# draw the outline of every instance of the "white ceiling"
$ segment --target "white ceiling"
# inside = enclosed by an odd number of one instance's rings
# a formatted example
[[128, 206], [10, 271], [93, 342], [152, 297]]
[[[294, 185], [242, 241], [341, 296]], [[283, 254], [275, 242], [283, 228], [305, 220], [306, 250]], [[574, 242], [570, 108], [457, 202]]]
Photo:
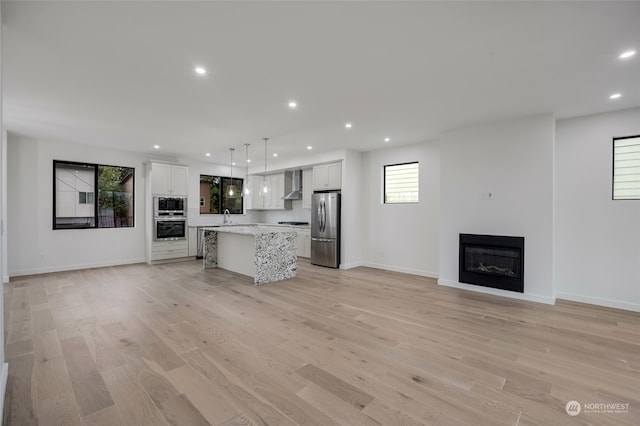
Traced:
[[[2, 72], [5, 127], [14, 132], [38, 138], [108, 146], [153, 154], [156, 143], [164, 154], [209, 161], [228, 162], [228, 147], [236, 147], [240, 159], [244, 158], [244, 143], [252, 143], [252, 157], [261, 158], [263, 136], [270, 137], [270, 152], [277, 151], [282, 159], [304, 156], [311, 144], [315, 153], [340, 149], [368, 150], [432, 140], [448, 129], [509, 117], [550, 112], [561, 118], [640, 106], [640, 96], [640, 2], [196, 2], [176, 1], [108, 2], [2, 1]], [[617, 58], [620, 53], [634, 47], [639, 54], [625, 62]], [[196, 64], [210, 70], [205, 78], [194, 74]], [[286, 104], [294, 98], [300, 106], [294, 112]], [[607, 97], [615, 91], [624, 95], [614, 102]], [[343, 127], [347, 121], [354, 123], [350, 131]], [[205, 160], [205, 151], [214, 154]]]

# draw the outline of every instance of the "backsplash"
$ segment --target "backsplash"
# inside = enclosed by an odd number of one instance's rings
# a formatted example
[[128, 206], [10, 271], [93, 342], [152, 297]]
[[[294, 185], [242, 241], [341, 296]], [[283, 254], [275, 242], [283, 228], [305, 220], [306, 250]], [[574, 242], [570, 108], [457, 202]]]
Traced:
[[270, 211], [262, 211], [256, 212], [259, 216], [258, 222], [265, 223], [276, 223], [280, 221], [291, 221], [310, 222], [311, 214], [311, 210], [309, 209], [302, 208], [302, 200], [295, 200], [291, 201], [292, 205], [292, 209], [288, 210]]
[[[248, 210], [246, 214], [242, 215], [231, 215], [231, 221], [234, 223], [276, 223], [280, 221], [289, 221], [310, 222], [311, 214], [311, 210], [302, 208], [302, 200], [295, 200], [290, 202], [292, 203], [292, 209], [288, 210], [266, 211], [260, 211]], [[198, 208], [190, 208], [188, 211], [188, 225], [201, 225], [203, 226], [223, 223], [223, 215], [213, 214], [201, 215]]]

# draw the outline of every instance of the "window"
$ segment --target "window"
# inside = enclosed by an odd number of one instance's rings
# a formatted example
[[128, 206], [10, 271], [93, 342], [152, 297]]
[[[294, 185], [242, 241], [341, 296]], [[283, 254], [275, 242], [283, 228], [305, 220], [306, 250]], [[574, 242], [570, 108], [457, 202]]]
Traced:
[[[204, 175], [200, 175], [200, 214], [223, 214], [225, 209], [228, 209], [231, 214], [243, 214], [243, 200], [242, 193], [243, 179]], [[229, 185], [234, 185], [236, 189], [233, 195], [229, 195]]]
[[384, 203], [388, 204], [407, 203], [417, 203], [419, 200], [419, 162], [401, 164], [384, 166]]
[[619, 200], [640, 199], [640, 136], [613, 138], [613, 200]]
[[93, 204], [93, 197], [94, 193], [92, 192], [78, 192], [79, 196], [79, 203], [82, 204]]
[[[53, 160], [53, 229], [117, 228], [134, 226], [134, 168], [61, 161]], [[97, 202], [94, 196], [97, 192]]]

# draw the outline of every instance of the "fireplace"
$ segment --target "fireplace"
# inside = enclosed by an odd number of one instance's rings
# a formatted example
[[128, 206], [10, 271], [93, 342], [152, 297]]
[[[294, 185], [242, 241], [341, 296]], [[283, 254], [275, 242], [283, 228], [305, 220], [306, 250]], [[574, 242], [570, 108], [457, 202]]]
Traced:
[[524, 293], [524, 237], [499, 236], [467, 234], [460, 234], [459, 253], [459, 282]]

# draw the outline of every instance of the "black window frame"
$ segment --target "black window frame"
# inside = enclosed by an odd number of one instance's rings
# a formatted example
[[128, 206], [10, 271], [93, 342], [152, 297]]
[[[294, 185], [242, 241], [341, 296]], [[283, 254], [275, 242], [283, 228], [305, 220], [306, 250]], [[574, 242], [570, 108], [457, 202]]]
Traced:
[[640, 200], [640, 197], [636, 198], [616, 198], [614, 193], [615, 189], [615, 179], [616, 175], [615, 173], [616, 167], [615, 169], [616, 153], [616, 141], [620, 140], [629, 139], [640, 138], [640, 135], [635, 135], [631, 136], [613, 137], [612, 140], [612, 167], [611, 171], [612, 175], [611, 184], [611, 193], [612, 201], [636, 201]]
[[[227, 204], [226, 202], [227, 198], [226, 194], [224, 190], [225, 184], [231, 181], [231, 183], [235, 184], [238, 196], [236, 198], [240, 198], [240, 203], [239, 210], [235, 209], [230, 209], [230, 214], [236, 215], [239, 214], [244, 214], [244, 197], [242, 193], [242, 189], [244, 184], [244, 179], [239, 177], [221, 176], [217, 176], [206, 174], [200, 174], [199, 182], [203, 183], [203, 178], [219, 179], [219, 190], [220, 198], [218, 204], [218, 212], [205, 213], [199, 212], [200, 215], [223, 215]], [[199, 192], [199, 199], [202, 198]], [[213, 184], [213, 182], [209, 182], [207, 183]]]
[[[387, 179], [387, 172], [386, 174], [387, 167], [401, 166], [404, 165], [416, 164], [418, 167], [418, 177], [419, 175], [419, 167], [420, 161], [411, 161], [407, 162], [390, 164], [383, 165], [383, 171], [382, 169], [383, 174], [382, 193], [382, 201], [384, 205], [402, 205], [419, 204], [419, 194], [417, 201], [402, 202], [388, 202], [387, 199], [386, 183]], [[418, 182], [418, 195], [419, 193], [419, 180]]]
[[[112, 229], [135, 228], [135, 205], [136, 195], [135, 191], [136, 167], [121, 166], [83, 162], [60, 160], [54, 160], [52, 173], [53, 177], [52, 182], [53, 201], [52, 212], [52, 230], [59, 230], [94, 229]], [[56, 181], [57, 177], [56, 173], [58, 164], [65, 165], [73, 165], [82, 167], [93, 168], [94, 176], [94, 186], [93, 191], [94, 207], [93, 211], [94, 215], [94, 224], [83, 226], [59, 226], [57, 223], [56, 206], [57, 202], [56, 195]], [[132, 170], [132, 197], [131, 206], [132, 210], [131, 217], [131, 226], [100, 226], [99, 213], [99, 171], [100, 167], [128, 168]]]

